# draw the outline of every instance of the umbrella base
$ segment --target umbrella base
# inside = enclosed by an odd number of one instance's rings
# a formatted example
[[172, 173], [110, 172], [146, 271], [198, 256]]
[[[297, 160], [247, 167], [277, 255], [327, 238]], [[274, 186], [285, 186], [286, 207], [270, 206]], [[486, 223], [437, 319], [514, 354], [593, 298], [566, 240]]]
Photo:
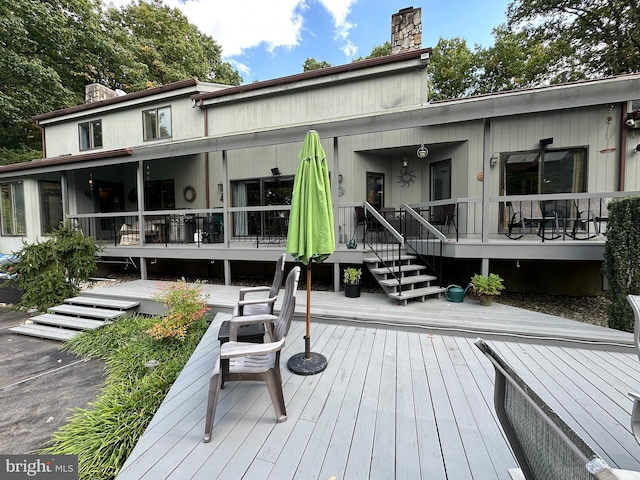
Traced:
[[317, 374], [325, 370], [328, 364], [326, 359], [323, 355], [310, 351], [308, 359], [304, 352], [292, 356], [288, 361], [287, 366], [289, 370], [295, 374], [302, 375], [312, 375]]

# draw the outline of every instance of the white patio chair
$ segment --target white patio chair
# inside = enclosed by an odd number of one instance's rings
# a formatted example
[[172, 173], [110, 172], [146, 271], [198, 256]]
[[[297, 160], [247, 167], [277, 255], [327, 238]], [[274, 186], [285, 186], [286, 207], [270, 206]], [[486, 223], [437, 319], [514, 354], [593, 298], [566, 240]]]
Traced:
[[640, 480], [640, 472], [613, 469], [543, 400], [533, 390], [501, 357], [482, 340], [478, 339], [475, 344], [493, 364], [495, 372], [494, 403], [497, 416], [520, 467], [519, 469], [508, 469], [512, 479], [540, 480], [547, 479], [561, 479]]
[[[264, 381], [268, 389], [275, 411], [278, 423], [286, 421], [287, 417], [282, 387], [282, 382], [280, 370], [280, 353], [285, 344], [286, 339], [293, 316], [300, 272], [300, 266], [295, 266], [288, 275], [285, 284], [285, 290], [282, 307], [278, 316], [267, 314], [233, 317], [230, 322], [230, 341], [220, 346], [220, 353], [210, 377], [209, 391], [205, 425], [204, 442], [210, 442], [219, 394], [223, 382], [234, 381]], [[265, 323], [271, 341], [263, 344], [255, 343], [237, 342], [238, 326], [256, 323]]]

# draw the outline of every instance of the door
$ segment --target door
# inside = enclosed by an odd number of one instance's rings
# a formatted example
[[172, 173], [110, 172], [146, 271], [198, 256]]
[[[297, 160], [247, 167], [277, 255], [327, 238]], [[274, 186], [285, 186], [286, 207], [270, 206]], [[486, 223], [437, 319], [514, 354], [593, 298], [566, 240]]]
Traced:
[[366, 194], [367, 202], [373, 206], [379, 212], [384, 206], [384, 173], [366, 172], [366, 186], [367, 190]]

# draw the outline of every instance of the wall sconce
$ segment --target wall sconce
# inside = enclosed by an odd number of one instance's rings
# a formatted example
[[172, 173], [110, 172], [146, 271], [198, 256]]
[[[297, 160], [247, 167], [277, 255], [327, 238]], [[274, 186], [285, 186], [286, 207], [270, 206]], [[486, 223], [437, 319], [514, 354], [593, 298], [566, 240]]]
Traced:
[[553, 137], [549, 137], [549, 138], [540, 139], [539, 142], [540, 147], [543, 148], [547, 146], [548, 145], [552, 144], [554, 140]]
[[271, 172], [272, 176], [276, 177], [281, 175], [281, 173], [278, 167], [273, 167], [275, 168], [271, 168]]
[[495, 166], [498, 164], [499, 156], [500, 154], [496, 152], [497, 153], [493, 153], [493, 154], [490, 158], [490, 164], [491, 166]]
[[340, 174], [338, 176], [338, 182], [341, 183], [343, 182], [343, 176], [344, 175]]
[[402, 161], [402, 166], [403, 168], [407, 168], [409, 165], [409, 159], [408, 161], [407, 157], [404, 157]]

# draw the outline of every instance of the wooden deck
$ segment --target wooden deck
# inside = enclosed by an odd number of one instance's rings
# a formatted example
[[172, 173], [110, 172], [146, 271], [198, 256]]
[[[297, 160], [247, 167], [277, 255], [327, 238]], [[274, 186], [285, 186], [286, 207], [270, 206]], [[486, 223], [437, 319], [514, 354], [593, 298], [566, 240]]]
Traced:
[[[482, 326], [489, 334], [491, 344], [535, 390], [614, 467], [640, 471], [640, 448], [630, 431], [631, 400], [626, 393], [640, 390], [640, 363], [633, 347], [633, 335], [500, 305], [485, 308], [472, 301], [454, 305], [441, 299], [398, 307], [381, 295], [364, 295], [359, 299], [346, 299], [335, 293], [312, 292], [312, 314], [328, 318], [312, 324], [312, 350], [327, 356], [328, 368], [320, 374], [306, 377], [292, 374], [286, 367], [288, 357], [303, 350], [304, 321], [294, 321], [282, 358], [284, 390], [289, 420], [278, 425], [265, 386], [255, 382], [228, 383], [221, 393], [211, 443], [202, 443], [209, 374], [218, 352], [217, 330], [224, 315], [218, 315], [120, 472], [118, 479], [322, 479], [451, 479], [509, 479], [507, 469], [517, 466], [494, 415], [493, 404], [493, 367], [471, 343]], [[232, 304], [238, 287], [210, 286]], [[304, 295], [300, 291], [299, 298], [304, 313]]]

